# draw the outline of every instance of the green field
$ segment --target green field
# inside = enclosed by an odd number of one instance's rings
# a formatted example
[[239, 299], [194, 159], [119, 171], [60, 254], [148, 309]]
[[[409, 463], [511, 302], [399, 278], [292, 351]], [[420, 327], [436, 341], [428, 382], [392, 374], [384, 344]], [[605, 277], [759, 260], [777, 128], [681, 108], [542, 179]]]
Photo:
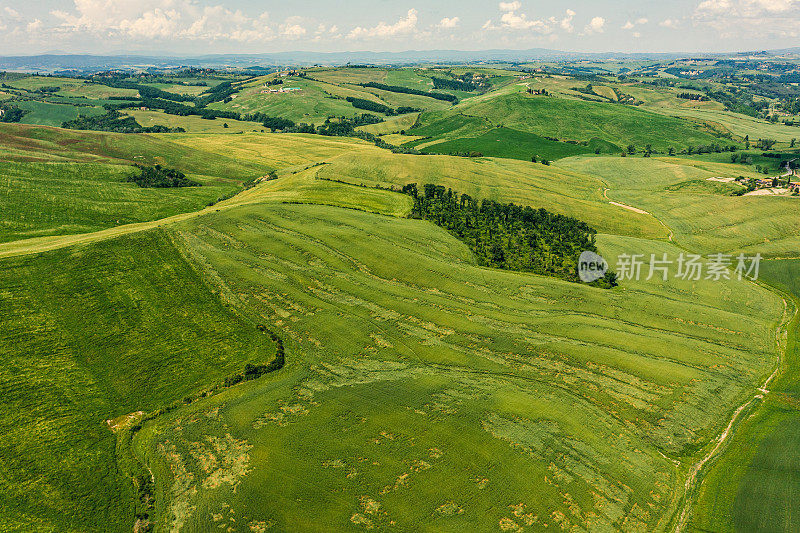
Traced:
[[389, 187], [394, 186], [398, 188], [410, 183], [436, 183], [477, 197], [543, 208], [583, 219], [602, 232], [648, 238], [666, 238], [668, 233], [655, 218], [632, 213], [610, 204], [603, 196], [604, 182], [588, 174], [581, 174], [539, 164], [503, 159], [397, 155], [375, 150], [366, 151], [360, 154], [344, 154], [318, 169], [317, 176], [321, 178], [340, 180], [360, 185]]
[[[800, 391], [798, 377], [800, 350], [798, 339], [800, 324], [796, 315], [789, 327], [783, 366], [785, 370], [770, 385], [771, 392], [762, 402], [758, 410], [744, 422], [722, 457], [710, 469], [700, 492], [692, 519], [692, 526], [702, 530], [763, 532], [776, 531], [793, 531], [800, 527], [800, 518], [796, 510], [796, 500], [800, 485], [800, 457], [798, 443], [800, 436]], [[800, 261], [794, 260], [767, 261], [762, 268], [762, 279], [795, 299], [794, 310], [800, 302]]]
[[229, 110], [244, 113], [261, 112], [271, 116], [286, 118], [298, 123], [322, 124], [329, 116], [344, 116], [350, 118], [366, 112], [355, 108], [345, 99], [349, 96], [366, 99], [384, 104], [378, 97], [366, 92], [300, 78], [287, 77], [283, 84], [272, 88], [289, 88], [297, 90], [285, 93], [261, 94], [270, 88], [263, 86], [263, 79], [261, 84], [250, 83], [248, 88], [244, 89], [235, 100], [227, 104], [221, 103], [212, 104], [209, 108]]
[[689, 249], [706, 253], [758, 252], [772, 256], [795, 256], [800, 248], [800, 238], [796, 229], [800, 223], [800, 200], [796, 197], [745, 197], [729, 196], [729, 190], [708, 189], [708, 178], [716, 177], [757, 176], [741, 165], [675, 158], [583, 158], [567, 159], [557, 162], [557, 166], [573, 171], [597, 176], [609, 184], [608, 198], [651, 212], [672, 230], [675, 242]]
[[173, 189], [143, 189], [134, 184], [123, 181], [135, 171], [132, 167], [116, 165], [71, 163], [0, 163], [0, 209], [4, 213], [0, 225], [0, 242], [50, 235], [85, 233], [123, 224], [161, 219], [179, 213], [199, 210], [209, 202], [238, 190], [237, 181], [193, 175], [189, 176], [201, 182], [204, 186]]
[[[429, 224], [325, 207], [273, 205], [242, 207], [201, 218], [176, 228], [184, 246], [223, 292], [238, 295], [235, 305], [247, 315], [269, 317], [289, 342], [290, 363], [281, 373], [157, 421], [138, 436], [136, 447], [162, 482], [157, 524], [166, 529], [182, 524], [189, 530], [202, 529], [208, 520], [274, 524], [280, 530], [302, 517], [304, 529], [317, 530], [394, 522], [404, 530], [434, 521], [437, 530], [488, 529], [500, 524], [559, 523], [566, 527], [655, 527], [666, 523], [680, 484], [680, 470], [659, 453], [681, 460], [694, 456], [717, 430], [724, 408], [770, 369], [773, 322], [759, 317], [777, 315], [779, 300], [753, 286], [732, 283], [723, 289], [728, 298], [718, 301], [719, 287], [709, 282], [693, 289], [669, 283], [633, 284], [620, 294], [530, 276], [476, 268], [463, 245]], [[667, 250], [669, 245], [609, 237], [601, 245], [609, 253], [625, 249]], [[207, 451], [224, 470], [215, 474], [195, 452], [203, 442], [229, 444]], [[691, 323], [673, 319], [687, 305], [697, 319]], [[288, 490], [269, 481], [288, 477], [297, 480]], [[761, 309], [740, 305], [746, 301], [767, 306]], [[709, 404], [710, 395], [729, 400]], [[313, 486], [290, 473], [299, 471]], [[608, 455], [625, 459], [608, 463]]]
[[596, 139], [588, 142], [586, 146], [549, 140], [537, 135], [502, 127], [492, 129], [475, 138], [463, 138], [431, 144], [426, 143], [420, 150], [425, 153], [436, 153], [441, 154], [478, 152], [482, 155], [495, 157], [517, 159], [529, 161], [533, 158], [553, 160], [582, 154], [593, 153], [596, 149], [604, 152], [619, 151], [619, 148], [608, 145], [600, 148], [603, 144]]
[[132, 481], [125, 476], [125, 457], [119, 456], [114, 436], [105, 420], [163, 407], [217, 383], [229, 374], [240, 371], [246, 362], [263, 362], [272, 358], [273, 351], [269, 338], [257, 332], [255, 325], [236, 316], [214, 295], [163, 232], [153, 231], [85, 247], [72, 248], [42, 255], [4, 260], [0, 283], [4, 296], [0, 302], [4, 319], [0, 324], [0, 352], [4, 362], [0, 384], [2, 392], [0, 423], [5, 438], [0, 446], [0, 499], [4, 530], [121, 531], [131, 529], [135, 497]]
[[100, 115], [106, 113], [104, 109], [97, 107], [80, 107], [64, 104], [60, 104], [37, 101], [25, 101], [14, 104], [23, 109], [31, 112], [24, 116], [21, 122], [25, 124], [36, 124], [54, 126], [59, 126], [66, 121], [73, 120], [81, 115], [89, 116]]
[[532, 96], [518, 92], [519, 87], [511, 87], [505, 90], [470, 99], [446, 111], [428, 113], [421, 115], [419, 128], [415, 128], [408, 133], [415, 135], [439, 135], [445, 138], [460, 137], [464, 134], [454, 134], [450, 122], [459, 115], [481, 121], [489, 127], [504, 127], [564, 141], [590, 141], [597, 138], [621, 147], [633, 145], [641, 151], [648, 144], [656, 150], [665, 151], [670, 147], [679, 149], [702, 144], [727, 143], [699, 129], [690, 122], [619, 104], [574, 100], [563, 98]]
[[[131, 92], [76, 78], [1, 74], [11, 96], [32, 109], [21, 124], [0, 123], [0, 429], [0, 531], [163, 532], [374, 531], [768, 532], [800, 530], [800, 341], [800, 197], [734, 195], [744, 188], [726, 178], [764, 178], [792, 155], [781, 125], [726, 110], [722, 101], [685, 100], [682, 92], [723, 91], [744, 106], [745, 83], [639, 76], [636, 71], [668, 68], [653, 61], [597, 61], [525, 64], [526, 72], [482, 65], [302, 69], [298, 75], [247, 76], [246, 71], [148, 70], [118, 79], [193, 96], [227, 80], [240, 91], [207, 106], [211, 109], [263, 114], [314, 124], [362, 113], [346, 97], [421, 110], [332, 135], [267, 132], [261, 123], [126, 110], [144, 126], [184, 127], [185, 133], [132, 135], [51, 127]], [[483, 267], [461, 236], [479, 226], [490, 243], [515, 216], [575, 228], [554, 214], [574, 217], [598, 232], [590, 242], [620, 275], [619, 286], [607, 289], [527, 273]], [[447, 230], [419, 217], [419, 201], [399, 189], [412, 183], [511, 205], [478, 207]], [[759, 281], [677, 277], [679, 255], [763, 254]], [[469, 72], [487, 81], [480, 91], [452, 91], [459, 103], [360, 86], [370, 81], [428, 91], [435, 77], [457, 79]], [[199, 187], [144, 189], [125, 181], [138, 165], [163, 165], [201, 183]], [[777, 150], [721, 151], [697, 155], [698, 145], [744, 146], [742, 136], [777, 138]], [[551, 240], [530, 236], [531, 255], [558, 249], [564, 228]], [[671, 276], [648, 275], [647, 257], [672, 259]], [[640, 278], [622, 275], [625, 254], [645, 258]], [[496, 213], [497, 225], [479, 225], [485, 212]], [[55, 96], [38, 89], [59, 86]]]
[[139, 124], [145, 127], [150, 127], [158, 125], [174, 128], [180, 127], [189, 133], [229, 133], [260, 132], [265, 129], [262, 123], [219, 118], [214, 120], [207, 120], [197, 116], [181, 116], [169, 115], [160, 111], [151, 111], [131, 110], [124, 113], [135, 118]]

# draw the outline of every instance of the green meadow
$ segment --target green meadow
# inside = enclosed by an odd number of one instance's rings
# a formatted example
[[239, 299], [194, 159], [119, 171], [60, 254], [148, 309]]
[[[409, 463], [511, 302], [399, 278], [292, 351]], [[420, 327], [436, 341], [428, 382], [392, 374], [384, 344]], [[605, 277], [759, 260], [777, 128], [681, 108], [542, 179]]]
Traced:
[[0, 209], [4, 213], [0, 222], [0, 242], [51, 235], [86, 233], [113, 226], [159, 219], [183, 212], [199, 210], [208, 203], [238, 190], [238, 181], [190, 175], [202, 183], [201, 187], [170, 189], [144, 189], [123, 180], [134, 173], [134, 168], [125, 166], [90, 163], [46, 163], [0, 162]]
[[[785, 126], [723, 110], [723, 103], [680, 99], [683, 87], [654, 86], [626, 77], [581, 78], [470, 65], [402, 68], [310, 68], [266, 88], [279, 74], [141, 77], [150, 87], [194, 96], [225, 80], [242, 90], [208, 108], [274, 116], [314, 124], [362, 113], [346, 97], [421, 110], [358, 128], [400, 148], [390, 150], [370, 137], [265, 132], [262, 124], [128, 109], [141, 124], [186, 128], [186, 133], [134, 134], [67, 130], [52, 126], [131, 92], [73, 78], [3, 75], [13, 91], [25, 91], [28, 124], [0, 124], [0, 430], [0, 531], [268, 532], [273, 531], [658, 531], [773, 532], [799, 529], [796, 499], [800, 486], [800, 350], [797, 310], [800, 306], [800, 198], [734, 195], [743, 187], [720, 178], [763, 178], [755, 164], [777, 171], [778, 159], [752, 147], [748, 164], [732, 163], [729, 153], [665, 155], [701, 145], [743, 145], [743, 135], [775, 137], [779, 155], [790, 159]], [[609, 290], [521, 272], [481, 267], [466, 244], [432, 222], [410, 217], [415, 199], [398, 191], [409, 183], [438, 185], [470, 196], [573, 216], [597, 230], [596, 247], [616, 271], [621, 254], [676, 258], [683, 253], [763, 254], [760, 281], [667, 278], [644, 274]], [[487, 85], [471, 92], [448, 90], [460, 103], [360, 86], [371, 82], [429, 91], [434, 79], [469, 74], [483, 75]], [[163, 165], [201, 183], [199, 187], [144, 189], [125, 181], [138, 165]], [[592, 69], [648, 66], [624, 61], [591, 64]], [[285, 350], [285, 364], [263, 368]], [[550, 96], [528, 94], [527, 89], [546, 89]], [[271, 95], [267, 88], [301, 89]], [[47, 97], [41, 87], [61, 87]], [[623, 105], [626, 94], [640, 105]]]
[[[765, 532], [772, 531], [792, 531], [800, 527], [800, 519], [796, 512], [796, 496], [800, 487], [800, 457], [798, 444], [800, 437], [800, 389], [798, 385], [798, 364], [800, 356], [798, 337], [800, 322], [796, 314], [788, 326], [782, 341], [785, 350], [782, 365], [783, 371], [769, 385], [770, 394], [762, 400], [757, 410], [743, 422], [726, 451], [711, 468], [698, 496], [690, 525], [700, 530]], [[788, 303], [787, 314], [790, 319], [800, 304], [800, 260], [774, 260], [763, 263], [761, 279], [782, 291]]]
[[19, 107], [30, 112], [23, 117], [22, 123], [29, 124], [35, 124], [53, 126], [60, 126], [63, 122], [76, 119], [79, 115], [92, 116], [104, 114], [106, 111], [99, 107], [90, 106], [80, 107], [65, 104], [36, 101], [26, 101], [15, 104]]
[[596, 176], [608, 183], [607, 198], [636, 207], [651, 213], [670, 228], [675, 242], [688, 249], [706, 253], [761, 253], [765, 255], [783, 257], [797, 255], [800, 243], [797, 228], [800, 224], [800, 198], [790, 197], [730, 196], [731, 188], [709, 187], [709, 178], [720, 177], [732, 178], [742, 175], [749, 177], [757, 175], [741, 165], [675, 158], [571, 158], [556, 162], [559, 167]]
[[5, 437], [0, 445], [0, 500], [4, 529], [54, 531], [124, 531], [132, 528], [135, 493], [108, 420], [162, 408], [216, 384], [249, 362], [264, 363], [275, 353], [271, 341], [250, 323], [232, 312], [208, 286], [172, 243], [170, 235], [156, 230], [93, 245], [4, 260], [0, 281], [2, 289], [0, 335], [2, 408], [0, 426]]
[[[722, 290], [714, 284], [633, 283], [621, 292], [609, 292], [532, 276], [477, 268], [463, 244], [426, 223], [330, 207], [268, 203], [236, 208], [196, 219], [176, 227], [176, 238], [243, 315], [270, 319], [288, 343], [289, 364], [281, 372], [160, 419], [136, 435], [135, 448], [151, 469], [163, 476], [157, 506], [157, 527], [197, 530], [210, 523], [232, 525], [233, 520], [284, 528], [300, 522], [307, 531], [389, 525], [412, 530], [433, 519], [436, 529], [454, 530], [557, 525], [567, 528], [663, 528], [670, 521], [680, 489], [682, 465], [691, 461], [718, 430], [728, 402], [735, 402], [771, 370], [775, 321], [781, 302], [755, 286], [730, 281]], [[605, 236], [600, 247], [611, 255], [622, 250], [669, 251], [669, 244]], [[287, 477], [297, 481], [287, 488], [270, 482]], [[695, 321], [675, 320], [689, 308]]]
[[694, 146], [725, 142], [701, 130], [689, 121], [665, 116], [629, 106], [617, 104], [528, 95], [512, 87], [468, 100], [446, 111], [426, 113], [420, 117], [420, 129], [414, 128], [409, 133], [415, 135], [436, 135], [437, 129], [444, 138], [454, 138], [453, 130], [447, 123], [462, 114], [472, 120], [483, 121], [489, 127], [502, 127], [565, 141], [581, 141], [588, 142], [595, 138], [602, 139], [621, 148], [633, 145], [640, 150], [650, 144], [655, 150], [665, 151], [670, 147], [678, 149]]

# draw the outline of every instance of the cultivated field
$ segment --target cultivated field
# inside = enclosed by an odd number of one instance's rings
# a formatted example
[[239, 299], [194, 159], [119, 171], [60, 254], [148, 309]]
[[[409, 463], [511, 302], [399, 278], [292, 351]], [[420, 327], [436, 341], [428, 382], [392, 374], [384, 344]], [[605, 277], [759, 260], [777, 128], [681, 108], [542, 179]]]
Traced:
[[[773, 178], [800, 152], [790, 144], [796, 127], [778, 123], [728, 79], [685, 79], [652, 62], [614, 60], [485, 68], [477, 65], [396, 68], [309, 68], [287, 75], [267, 70], [116, 73], [87, 79], [2, 73], [1, 105], [24, 123], [0, 125], [0, 430], [0, 531], [216, 531], [265, 533], [269, 531], [671, 531], [797, 531], [799, 417], [800, 197], [739, 196], [746, 188], [732, 179]], [[502, 255], [516, 211], [524, 222], [554, 220], [555, 238], [526, 234], [532, 255], [563, 247], [578, 223], [617, 273], [622, 254], [676, 258], [682, 254], [763, 254], [760, 281], [649, 276], [646, 264], [639, 280], [621, 274], [618, 286], [606, 289], [528, 273], [478, 266], [483, 258], [464, 234], [478, 227]], [[420, 201], [399, 189], [413, 183], [420, 191], [469, 194], [477, 206], [447, 230], [421, 217]], [[125, 100], [134, 104], [119, 109], [145, 126], [184, 127], [185, 133], [121, 133], [113, 112], [84, 132], [56, 127], [82, 113], [104, 114]], [[141, 171], [134, 166], [162, 165], [200, 183], [200, 187], [140, 187], [125, 179]], [[254, 122], [212, 116], [219, 111], [266, 114]], [[156, 91], [154, 110], [142, 111], [137, 92]], [[393, 108], [380, 113], [355, 107], [348, 97]], [[479, 225], [486, 211], [499, 218], [496, 225]], [[329, 127], [300, 128], [280, 119]]]
[[[734, 402], [772, 370], [775, 321], [760, 316], [779, 316], [780, 299], [750, 284], [730, 283], [719, 301], [719, 287], [710, 283], [689, 292], [688, 285], [634, 283], [620, 294], [530, 276], [475, 268], [466, 249], [448, 235], [423, 223], [326, 207], [273, 205], [239, 208], [195, 220], [177, 228], [177, 238], [206, 273], [246, 316], [270, 318], [288, 342], [290, 363], [283, 372], [161, 420], [137, 437], [137, 450], [165, 480], [157, 520], [161, 527], [201, 528], [210, 518], [229, 524], [231, 517], [284, 528], [302, 516], [306, 528], [316, 530], [390, 524], [412, 529], [432, 518], [445, 530], [559, 524], [565, 527], [663, 527], [670, 519], [682, 485], [682, 472], [718, 430], [727, 402]], [[608, 237], [601, 244], [608, 253], [640, 246], [644, 252], [667, 250], [670, 245]], [[287, 476], [296, 481], [289, 490], [269, 481]], [[673, 318], [691, 308], [693, 322]]]

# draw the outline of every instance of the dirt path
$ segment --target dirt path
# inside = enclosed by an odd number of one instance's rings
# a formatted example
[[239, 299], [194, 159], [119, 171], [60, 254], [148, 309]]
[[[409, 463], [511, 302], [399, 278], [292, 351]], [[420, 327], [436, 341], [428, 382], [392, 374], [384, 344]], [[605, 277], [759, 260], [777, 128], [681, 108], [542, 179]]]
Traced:
[[608, 195], [609, 188], [604, 188], [603, 193], [604, 198], [609, 201], [609, 204], [613, 205], [641, 214], [652, 216], [668, 231], [668, 241], [673, 243], [674, 237], [674, 233], [669, 226], [668, 226], [660, 219], [651, 213], [629, 205], [613, 201], [611, 201]]
[[0, 259], [17, 256], [36, 254], [71, 246], [96, 242], [111, 239], [130, 234], [180, 222], [200, 216], [240, 206], [264, 201], [269, 194], [275, 181], [268, 181], [246, 190], [242, 191], [233, 197], [197, 211], [178, 214], [158, 220], [123, 225], [88, 233], [41, 237], [21, 240], [0, 244]]
[[756, 394], [737, 408], [725, 430], [719, 435], [713, 448], [699, 461], [692, 466], [684, 486], [684, 504], [674, 529], [674, 533], [681, 533], [687, 525], [692, 509], [692, 502], [695, 490], [699, 488], [703, 481], [698, 482], [699, 476], [706, 465], [719, 454], [733, 432], [741, 414], [755, 403], [760, 401], [770, 392], [768, 388], [773, 379], [778, 376], [783, 358], [783, 351], [784, 347], [781, 338], [788, 326], [793, 321], [799, 310], [796, 307], [794, 312], [790, 317], [788, 312], [789, 306], [787, 299], [783, 297], [784, 311], [781, 323], [776, 332], [776, 341], [778, 346], [777, 355], [777, 365], [774, 371], [757, 390]]

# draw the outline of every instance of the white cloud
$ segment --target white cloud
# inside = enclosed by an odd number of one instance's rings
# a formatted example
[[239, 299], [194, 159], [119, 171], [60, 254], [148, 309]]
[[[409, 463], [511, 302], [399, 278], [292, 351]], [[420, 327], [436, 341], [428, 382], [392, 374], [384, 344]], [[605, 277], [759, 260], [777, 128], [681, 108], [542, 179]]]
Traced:
[[6, 6], [3, 10], [6, 15], [13, 20], [21, 20], [21, 15], [17, 11], [10, 7]]
[[679, 24], [679, 21], [675, 19], [665, 19], [659, 23], [659, 27], [660, 26], [667, 28], [674, 29], [678, 28]]
[[590, 22], [585, 26], [584, 31], [585, 34], [602, 33], [604, 32], [606, 20], [603, 17], [597, 16], [592, 18]]
[[798, 4], [796, 0], [746, 0], [744, 4], [757, 10], [763, 10], [772, 13], [781, 13], [789, 11]]
[[116, 36], [136, 40], [172, 40], [179, 39], [213, 41], [226, 40], [237, 42], [265, 42], [275, 39], [279, 33], [288, 38], [297, 38], [308, 33], [297, 17], [289, 18], [283, 25], [270, 24], [268, 12], [255, 16], [248, 16], [240, 10], [232, 10], [220, 4], [202, 6], [195, 0], [140, 0], [136, 2], [112, 0], [74, 0], [73, 11], [55, 10], [50, 13], [59, 21], [59, 32], [88, 33], [106, 37]]
[[139, 18], [121, 21], [119, 25], [120, 30], [131, 37], [148, 39], [155, 38], [166, 38], [176, 35], [180, 30], [180, 23], [181, 13], [176, 10], [163, 10], [159, 8], [155, 8], [154, 10], [143, 13]]
[[407, 13], [406, 17], [399, 20], [395, 23], [390, 25], [385, 22], [380, 22], [372, 28], [356, 27], [348, 34], [348, 39], [383, 38], [387, 38], [399, 35], [406, 35], [412, 33], [416, 30], [417, 18], [418, 11], [412, 8]]
[[639, 32], [635, 32], [632, 34], [634, 38], [638, 38], [637, 39], [641, 37], [641, 33]]
[[27, 24], [26, 28], [28, 33], [33, 33], [38, 31], [42, 28], [43, 24], [41, 20], [37, 18], [37, 19], [34, 20]]
[[648, 23], [649, 19], [642, 17], [643, 18], [639, 18], [634, 22], [630, 21], [630, 20], [626, 22], [626, 24], [622, 26], [622, 29], [626, 30], [630, 30], [634, 29], [637, 25], [644, 25]]
[[526, 30], [533, 29], [542, 32], [546, 32], [550, 31], [550, 27], [542, 20], [530, 20], [525, 13], [520, 14], [510, 11], [504, 13], [501, 17], [501, 22], [503, 27], [513, 30]]
[[562, 29], [566, 31], [571, 33], [574, 29], [572, 22], [576, 13], [572, 9], [567, 9], [566, 12], [565, 17], [561, 20], [560, 25]]
[[460, 21], [460, 17], [455, 17], [449, 18], [445, 17], [435, 26], [439, 29], [451, 29], [455, 28], [459, 25]]
[[307, 29], [303, 26], [304, 21], [303, 17], [297, 16], [293, 16], [287, 18], [279, 27], [279, 31], [281, 36], [291, 39], [296, 39], [302, 37], [308, 33]]
[[800, 7], [800, 0], [703, 0], [697, 7], [695, 11], [695, 18], [706, 19], [739, 17], [757, 19], [761, 17], [769, 17], [793, 11]]
[[[546, 21], [541, 19], [529, 19], [527, 14], [517, 12], [522, 6], [518, 0], [513, 2], [500, 2], [499, 7], [501, 14], [499, 24], [495, 24], [490, 18], [482, 27], [483, 30], [533, 31], [543, 34], [548, 34], [552, 32], [552, 26], [557, 23], [556, 17], [552, 17]], [[574, 13], [567, 9], [567, 16], [565, 26], [569, 28]]]
[[731, 0], [705, 0], [698, 5], [696, 9], [696, 13], [702, 13], [717, 14], [728, 13], [733, 10], [733, 6]]
[[511, 12], [519, 10], [522, 6], [521, 2], [517, 1], [511, 2], [500, 2], [499, 7], [500, 11], [505, 12]]
[[762, 39], [766, 36], [784, 38], [795, 38], [800, 36], [800, 0], [704, 0], [698, 4], [691, 18], [693, 23], [697, 26], [706, 26], [716, 31], [719, 38], [755, 38]]

